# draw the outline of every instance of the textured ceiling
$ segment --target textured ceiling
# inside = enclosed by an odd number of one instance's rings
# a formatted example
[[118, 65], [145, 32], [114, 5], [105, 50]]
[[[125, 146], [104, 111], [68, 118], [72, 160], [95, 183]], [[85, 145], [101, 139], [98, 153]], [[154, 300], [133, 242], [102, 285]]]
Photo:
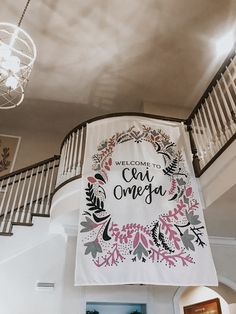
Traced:
[[[140, 103], [152, 103], [160, 105], [192, 108], [196, 103], [223, 59], [217, 58], [215, 51], [215, 40], [234, 27], [236, 11], [236, 0], [199, 0], [195, 1], [183, 0], [128, 0], [124, 1], [116, 0], [89, 0], [85, 1], [77, 0], [32, 0], [21, 26], [31, 35], [35, 42], [38, 50], [38, 56], [26, 94], [27, 98], [82, 104], [89, 104], [111, 112], [116, 111], [125, 104], [126, 110], [140, 108]], [[25, 4], [26, 0], [0, 0], [1, 5], [0, 16], [1, 21], [17, 23]]]

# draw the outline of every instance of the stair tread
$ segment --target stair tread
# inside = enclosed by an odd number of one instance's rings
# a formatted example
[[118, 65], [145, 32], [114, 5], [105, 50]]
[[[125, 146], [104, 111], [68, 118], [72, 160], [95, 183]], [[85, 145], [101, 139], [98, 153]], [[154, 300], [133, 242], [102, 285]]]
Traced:
[[33, 226], [33, 223], [19, 222], [12, 222], [12, 225], [19, 226]]
[[11, 232], [0, 232], [0, 235], [3, 236], [11, 236], [14, 234]]

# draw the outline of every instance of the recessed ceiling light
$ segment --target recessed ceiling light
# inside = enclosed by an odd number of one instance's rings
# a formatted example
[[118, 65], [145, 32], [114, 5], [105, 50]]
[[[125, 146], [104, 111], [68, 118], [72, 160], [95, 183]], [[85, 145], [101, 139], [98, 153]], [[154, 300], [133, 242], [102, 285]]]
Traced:
[[219, 38], [216, 42], [216, 52], [218, 56], [221, 56], [226, 55], [230, 52], [233, 47], [234, 43], [234, 34], [232, 31], [222, 36], [224, 37]]

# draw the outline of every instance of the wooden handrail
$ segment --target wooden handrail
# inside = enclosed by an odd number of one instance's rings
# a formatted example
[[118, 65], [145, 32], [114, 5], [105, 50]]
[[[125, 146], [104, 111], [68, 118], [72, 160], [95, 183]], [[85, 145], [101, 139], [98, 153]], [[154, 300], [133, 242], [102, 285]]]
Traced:
[[192, 111], [187, 119], [187, 121], [191, 121], [194, 116], [196, 113], [201, 107], [203, 102], [208, 96], [212, 91], [214, 86], [216, 85], [217, 81], [221, 79], [221, 75], [226, 69], [229, 65], [231, 61], [234, 58], [235, 54], [236, 46], [235, 44], [233, 48], [227, 56], [225, 60], [213, 78], [210, 83], [208, 87], [203, 94], [199, 100], [197, 104]]
[[19, 174], [40, 166], [48, 163], [52, 161], [60, 159], [60, 155], [54, 155], [53, 157], [46, 159], [42, 161], [38, 162], [34, 164], [20, 169], [5, 175], [0, 177], [0, 180], [6, 179]]
[[187, 127], [187, 130], [189, 134], [190, 145], [193, 158], [192, 163], [194, 171], [196, 177], [199, 177], [200, 168], [200, 164], [199, 161], [197, 148], [195, 143], [194, 140], [192, 133], [192, 127], [190, 123], [188, 122], [186, 123]]
[[234, 134], [230, 139], [215, 155], [204, 167], [200, 170], [199, 171], [196, 175], [196, 177], [200, 177], [214, 162], [234, 141], [235, 139], [236, 141], [236, 134]]
[[[193, 163], [196, 177], [200, 177], [212, 164], [228, 147], [236, 138], [235, 129], [236, 131], [236, 109], [235, 98], [233, 98], [233, 93], [236, 97], [236, 88], [232, 78], [231, 65], [235, 66], [234, 61], [236, 54], [236, 43], [211, 81], [208, 87], [201, 97], [186, 121], [188, 128], [189, 134], [193, 157]], [[201, 150], [202, 160], [202, 164], [200, 167], [199, 151], [196, 149]], [[227, 75], [230, 83], [227, 86], [226, 79]], [[232, 84], [232, 90], [228, 87]], [[194, 143], [194, 137], [198, 143]], [[192, 132], [194, 128], [194, 136]], [[215, 144], [214, 148], [211, 147]]]
[[[24, 181], [22, 180], [28, 179], [32, 176], [30, 175], [25, 176], [27, 177], [23, 177], [19, 180], [14, 180], [14, 184], [13, 182], [9, 182], [8, 186], [12, 186], [10, 185], [15, 184], [19, 182], [20, 181]], [[38, 171], [37, 174], [41, 174], [43, 172], [47, 172], [49, 170], [53, 169], [53, 167], [48, 167], [50, 168], [47, 168], [42, 171]], [[33, 169], [35, 168], [36, 170], [36, 167], [32, 167], [34, 168], [30, 168], [25, 171], [20, 172], [20, 173], [25, 172], [27, 172], [27, 170]], [[6, 186], [7, 185], [2, 185], [2, 188], [5, 188]], [[33, 172], [32, 177], [36, 175], [36, 173], [34, 173]], [[56, 167], [60, 166], [58, 165], [54, 166]], [[54, 159], [51, 161], [55, 160], [57, 159]], [[13, 176], [18, 175], [16, 174], [14, 175]], [[3, 176], [2, 178], [5, 179]], [[49, 160], [48, 164], [50, 162]], [[11, 177], [12, 177], [12, 176], [8, 176]], [[45, 164], [47, 164], [46, 162]], [[1, 180], [1, 176], [0, 179]]]

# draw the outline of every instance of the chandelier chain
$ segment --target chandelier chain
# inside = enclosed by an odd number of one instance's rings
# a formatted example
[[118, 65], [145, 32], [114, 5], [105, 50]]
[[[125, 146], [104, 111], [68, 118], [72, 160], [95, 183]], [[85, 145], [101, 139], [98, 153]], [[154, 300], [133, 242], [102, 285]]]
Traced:
[[18, 23], [18, 27], [20, 27], [25, 14], [31, 0], [27, 0], [27, 2], [24, 9], [22, 14]]

